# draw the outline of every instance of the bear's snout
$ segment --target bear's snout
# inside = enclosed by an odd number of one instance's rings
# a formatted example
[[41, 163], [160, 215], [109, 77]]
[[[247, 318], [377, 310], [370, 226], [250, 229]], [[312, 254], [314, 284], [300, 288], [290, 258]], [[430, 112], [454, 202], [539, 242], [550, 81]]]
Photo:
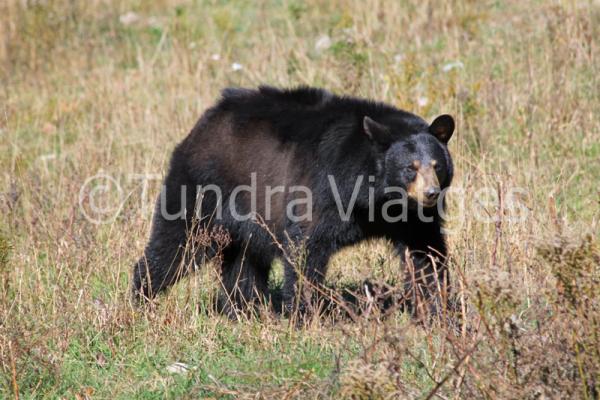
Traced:
[[441, 190], [435, 169], [432, 165], [427, 165], [423, 166], [420, 162], [416, 167], [416, 175], [413, 181], [407, 187], [408, 196], [420, 204], [425, 207], [431, 207], [435, 206]]
[[436, 186], [430, 186], [425, 192], [425, 198], [430, 201], [436, 201], [439, 196], [440, 192], [440, 188]]

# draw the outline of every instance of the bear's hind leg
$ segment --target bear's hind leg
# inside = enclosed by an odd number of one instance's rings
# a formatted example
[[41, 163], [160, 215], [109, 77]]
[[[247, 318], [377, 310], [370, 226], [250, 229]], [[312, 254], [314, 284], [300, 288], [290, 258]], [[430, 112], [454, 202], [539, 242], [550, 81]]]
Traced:
[[268, 280], [270, 268], [270, 262], [245, 255], [243, 251], [238, 251], [237, 254], [231, 254], [226, 255], [223, 261], [221, 278], [222, 292], [219, 297], [217, 306], [217, 310], [222, 313], [233, 319], [237, 318], [240, 313], [243, 314], [254, 311], [256, 307], [266, 300], [268, 295]]
[[133, 275], [133, 291], [134, 299], [141, 301], [152, 299], [159, 293], [172, 285], [188, 273], [189, 267], [183, 257], [186, 247], [187, 234], [185, 221], [167, 221], [157, 218], [154, 224], [152, 238], [146, 248], [143, 255], [134, 266]]
[[132, 287], [134, 300], [142, 302], [153, 298], [157, 294], [172, 285], [188, 273], [191, 262], [191, 257], [183, 257], [185, 252], [188, 238], [188, 231], [192, 230], [192, 225], [195, 203], [196, 188], [190, 181], [183, 160], [183, 156], [179, 155], [177, 148], [173, 155], [169, 172], [166, 178], [163, 190], [157, 201], [153, 219], [151, 236], [142, 256], [133, 268], [133, 283]]
[[308, 240], [304, 245], [294, 244], [297, 248], [304, 247], [304, 259], [301, 258], [297, 260], [300, 265], [292, 265], [289, 259], [284, 260], [284, 283], [283, 288], [284, 308], [284, 312], [291, 316], [297, 310], [303, 319], [314, 311], [319, 311], [315, 307], [319, 305], [321, 298], [320, 294], [327, 270], [328, 263], [331, 256], [336, 250], [334, 242], [316, 235]]

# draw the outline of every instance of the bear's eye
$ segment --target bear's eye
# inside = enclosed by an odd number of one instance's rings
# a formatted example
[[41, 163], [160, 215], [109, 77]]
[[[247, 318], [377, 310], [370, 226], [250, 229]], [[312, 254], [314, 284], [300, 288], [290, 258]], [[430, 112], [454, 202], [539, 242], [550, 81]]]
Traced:
[[417, 170], [412, 166], [407, 166], [403, 168], [402, 169], [402, 175], [407, 181], [411, 181], [415, 179], [417, 175]]

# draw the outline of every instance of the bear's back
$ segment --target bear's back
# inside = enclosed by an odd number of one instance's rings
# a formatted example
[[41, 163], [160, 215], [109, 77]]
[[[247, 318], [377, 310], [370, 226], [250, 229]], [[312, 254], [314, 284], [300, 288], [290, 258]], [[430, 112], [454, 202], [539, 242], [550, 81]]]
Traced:
[[281, 89], [268, 86], [261, 86], [257, 89], [237, 88], [227, 88], [222, 91], [222, 98], [218, 105], [220, 109], [232, 111], [239, 113], [244, 112], [250, 115], [269, 115], [275, 110], [291, 109], [302, 110], [313, 110], [328, 103], [329, 101], [339, 99], [338, 97], [323, 89], [309, 87], [305, 86], [289, 89]]
[[261, 85], [258, 89], [230, 88], [223, 90], [221, 100], [215, 105], [215, 110], [230, 113], [235, 124], [239, 126], [260, 121], [270, 124], [281, 140], [299, 142], [305, 141], [312, 142], [319, 139], [333, 127], [344, 126], [349, 128], [348, 135], [357, 132], [351, 132], [361, 129], [364, 116], [368, 116], [377, 121], [386, 124], [399, 132], [419, 131], [428, 125], [421, 118], [413, 114], [384, 103], [362, 98], [335, 95], [327, 90], [305, 86], [289, 89], [281, 89]]
[[261, 121], [272, 127], [272, 133], [280, 142], [313, 143], [318, 142], [328, 131], [335, 130], [337, 135], [341, 134], [339, 128], [343, 126], [348, 137], [362, 128], [362, 120], [366, 114], [374, 119], [382, 121], [399, 121], [403, 124], [416, 118], [420, 124], [421, 119], [410, 113], [398, 109], [390, 105], [366, 99], [346, 96], [338, 96], [326, 90], [304, 86], [290, 89], [280, 89], [262, 85], [258, 89], [230, 88], [223, 90], [221, 99], [214, 108], [216, 112], [230, 114], [237, 133], [250, 136], [254, 131], [243, 128]]

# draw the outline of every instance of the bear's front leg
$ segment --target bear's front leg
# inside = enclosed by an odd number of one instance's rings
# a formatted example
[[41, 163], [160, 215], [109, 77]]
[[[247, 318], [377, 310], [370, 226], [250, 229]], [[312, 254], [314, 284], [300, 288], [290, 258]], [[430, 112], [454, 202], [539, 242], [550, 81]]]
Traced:
[[447, 252], [444, 238], [439, 230], [430, 230], [426, 235], [418, 237], [413, 236], [409, 239], [395, 241], [395, 247], [402, 261], [404, 270], [404, 298], [405, 310], [409, 311], [413, 317], [419, 318], [428, 314], [432, 316], [439, 316], [448, 305], [449, 283], [449, 276], [446, 264]]

